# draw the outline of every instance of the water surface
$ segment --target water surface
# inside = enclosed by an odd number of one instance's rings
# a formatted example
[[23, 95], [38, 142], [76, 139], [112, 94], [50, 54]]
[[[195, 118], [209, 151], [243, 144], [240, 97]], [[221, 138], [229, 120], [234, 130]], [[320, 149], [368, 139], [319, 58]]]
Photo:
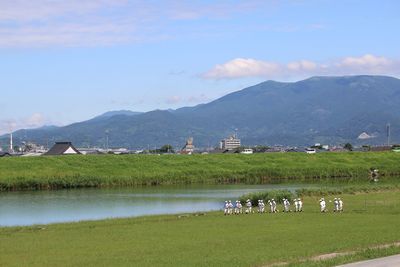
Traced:
[[246, 193], [268, 190], [283, 189], [294, 190], [300, 188], [317, 186], [304, 184], [298, 185], [278, 184], [280, 185], [199, 185], [177, 186], [165, 186], [134, 188], [83, 189], [48, 191], [4, 192], [0, 192], [0, 226], [16, 226], [87, 220], [95, 220], [108, 218], [141, 216], [145, 215], [166, 214], [209, 211], [222, 209], [224, 200], [233, 200]]

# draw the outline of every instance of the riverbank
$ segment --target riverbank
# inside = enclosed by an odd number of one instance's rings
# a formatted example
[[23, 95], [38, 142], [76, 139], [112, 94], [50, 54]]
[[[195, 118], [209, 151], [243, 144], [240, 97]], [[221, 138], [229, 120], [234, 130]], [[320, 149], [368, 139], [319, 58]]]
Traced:
[[367, 179], [371, 167], [378, 168], [382, 177], [389, 177], [400, 176], [400, 154], [389, 152], [371, 152], [365, 153], [356, 152], [352, 153], [323, 153], [312, 155], [304, 153], [263, 153], [250, 155], [232, 154], [186, 155], [93, 155], [25, 157], [0, 158], [0, 191], [54, 189], [88, 187], [124, 186], [171, 184], [208, 183], [212, 184], [233, 183], [249, 183], [294, 182], [337, 179], [341, 180], [362, 178]]
[[234, 216], [223, 216], [221, 212], [194, 214], [153, 216], [124, 219], [118, 219], [25, 227], [0, 228], [0, 266], [91, 266], [95, 265], [106, 266], [266, 266], [273, 263], [285, 262], [290, 263], [320, 255], [336, 252], [354, 251], [377, 245], [398, 242], [400, 238], [400, 201], [397, 191], [353, 195], [349, 194], [340, 195], [345, 203], [345, 212], [341, 214], [328, 213], [324, 214], [319, 213], [318, 196], [304, 197], [304, 213], [257, 214]]

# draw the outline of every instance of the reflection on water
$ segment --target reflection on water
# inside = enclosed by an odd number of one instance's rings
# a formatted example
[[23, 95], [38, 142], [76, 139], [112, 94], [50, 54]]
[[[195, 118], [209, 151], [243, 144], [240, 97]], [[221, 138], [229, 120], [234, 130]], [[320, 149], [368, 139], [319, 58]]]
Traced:
[[93, 220], [117, 217], [126, 217], [159, 214], [167, 214], [206, 211], [222, 209], [223, 200], [234, 199], [246, 193], [266, 190], [285, 189], [294, 190], [298, 188], [311, 187], [316, 185], [295, 185], [281, 184], [279, 185], [210, 185], [166, 186], [135, 188], [82, 189], [51, 191], [5, 192], [0, 192], [0, 226], [12, 226], [21, 225], [44, 224], [59, 222], [67, 222], [85, 220]]

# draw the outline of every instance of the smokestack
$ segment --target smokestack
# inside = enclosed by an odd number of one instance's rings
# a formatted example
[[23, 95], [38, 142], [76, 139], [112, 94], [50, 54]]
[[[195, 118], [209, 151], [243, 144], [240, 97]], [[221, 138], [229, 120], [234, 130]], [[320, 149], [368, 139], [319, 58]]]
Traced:
[[10, 152], [13, 152], [13, 136], [11, 131], [10, 136], [10, 149], [9, 147]]

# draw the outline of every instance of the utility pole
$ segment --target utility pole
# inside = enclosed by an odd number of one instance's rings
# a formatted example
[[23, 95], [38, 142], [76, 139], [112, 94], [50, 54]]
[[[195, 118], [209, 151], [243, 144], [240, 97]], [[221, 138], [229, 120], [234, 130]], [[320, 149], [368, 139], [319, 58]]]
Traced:
[[386, 126], [387, 134], [387, 146], [390, 146], [390, 124], [389, 122]]
[[105, 143], [106, 147], [107, 152], [109, 148], [109, 130], [107, 130], [105, 131], [106, 137], [106, 145]]

